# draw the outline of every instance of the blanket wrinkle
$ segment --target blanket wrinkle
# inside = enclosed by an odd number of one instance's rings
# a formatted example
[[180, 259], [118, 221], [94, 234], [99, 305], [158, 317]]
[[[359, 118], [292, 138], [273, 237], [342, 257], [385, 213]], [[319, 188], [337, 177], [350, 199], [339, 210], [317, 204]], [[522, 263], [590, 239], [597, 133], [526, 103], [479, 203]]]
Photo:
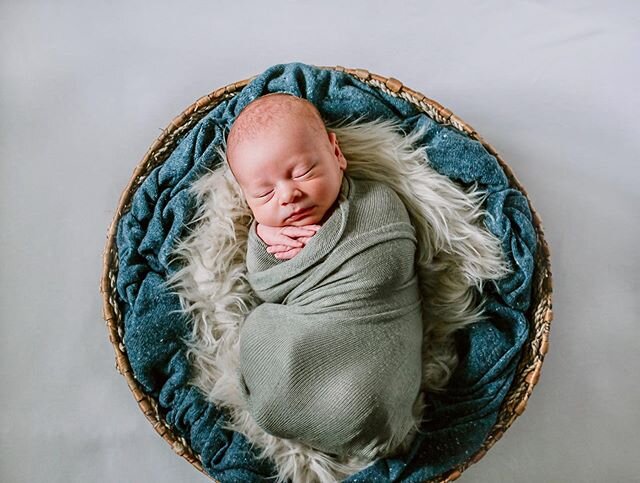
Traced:
[[[422, 361], [422, 302], [415, 265], [417, 239], [406, 208], [396, 193], [384, 183], [356, 179], [344, 172], [339, 205], [303, 250], [291, 259], [277, 264], [250, 264], [248, 279], [254, 291], [264, 302], [248, 315], [240, 332], [240, 365], [249, 410], [258, 424], [268, 433], [300, 441], [324, 452], [344, 456], [358, 456], [373, 459], [389, 445], [393, 448], [404, 440], [413, 423], [412, 409], [420, 390]], [[250, 235], [248, 259], [260, 260], [269, 255], [261, 244], [251, 240], [255, 232]], [[376, 438], [376, 447], [366, 448]], [[301, 310], [300, 298], [307, 302]]]
[[[248, 315], [240, 332], [240, 365], [249, 410], [257, 423], [268, 433], [300, 441], [324, 452], [344, 456], [359, 456], [372, 459], [388, 445], [394, 446], [403, 442], [413, 423], [412, 408], [420, 390], [422, 362], [422, 303], [415, 266], [417, 240], [405, 206], [393, 190], [382, 183], [355, 179], [345, 172], [338, 206], [301, 252], [291, 259], [277, 264], [250, 264], [248, 279], [254, 291], [264, 302]], [[267, 255], [262, 244], [250, 239], [247, 259], [263, 260]], [[307, 299], [304, 309], [300, 310], [300, 298]], [[376, 448], [366, 448], [375, 438]]]

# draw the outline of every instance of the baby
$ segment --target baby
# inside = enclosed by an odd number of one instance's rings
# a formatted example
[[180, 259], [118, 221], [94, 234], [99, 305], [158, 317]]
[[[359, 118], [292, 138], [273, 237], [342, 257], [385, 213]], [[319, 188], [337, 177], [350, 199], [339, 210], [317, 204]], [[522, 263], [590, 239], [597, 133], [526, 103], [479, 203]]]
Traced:
[[233, 125], [227, 140], [227, 157], [231, 170], [242, 189], [256, 222], [257, 235], [268, 245], [267, 251], [279, 259], [290, 259], [301, 250], [335, 209], [347, 162], [338, 145], [338, 141], [334, 133], [327, 134], [324, 124], [314, 105], [307, 101], [284, 94], [269, 94], [258, 99], [245, 108]]
[[239, 184], [255, 219], [250, 227], [247, 254], [248, 281], [254, 291], [264, 302], [247, 315], [240, 332], [240, 376], [245, 399], [256, 423], [271, 435], [297, 440], [332, 455], [371, 459], [392, 453], [411, 438], [417, 421], [413, 409], [420, 391], [422, 335], [421, 298], [414, 266], [417, 239], [405, 207], [395, 192], [383, 183], [353, 178], [346, 173], [347, 162], [334, 133], [328, 133], [317, 109], [310, 102], [287, 94], [268, 94], [250, 103], [237, 118], [229, 134], [226, 154], [229, 167]]

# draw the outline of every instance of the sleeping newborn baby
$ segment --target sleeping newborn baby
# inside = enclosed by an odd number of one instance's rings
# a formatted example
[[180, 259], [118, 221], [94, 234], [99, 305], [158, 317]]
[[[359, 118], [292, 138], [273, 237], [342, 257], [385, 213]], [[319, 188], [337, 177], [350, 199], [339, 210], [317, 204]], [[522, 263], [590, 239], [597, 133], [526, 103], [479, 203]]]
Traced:
[[258, 425], [273, 436], [296, 440], [331, 455], [372, 459], [390, 454], [414, 435], [415, 421], [412, 410], [420, 392], [422, 355], [422, 328], [421, 297], [414, 265], [417, 238], [405, 207], [395, 191], [383, 183], [351, 177], [334, 133], [328, 133], [317, 109], [309, 101], [281, 93], [264, 95], [248, 105], [238, 116], [228, 136], [226, 154], [229, 167], [241, 187], [254, 218], [250, 227], [246, 259], [248, 282], [263, 302], [248, 314], [240, 331], [240, 376], [247, 407]]

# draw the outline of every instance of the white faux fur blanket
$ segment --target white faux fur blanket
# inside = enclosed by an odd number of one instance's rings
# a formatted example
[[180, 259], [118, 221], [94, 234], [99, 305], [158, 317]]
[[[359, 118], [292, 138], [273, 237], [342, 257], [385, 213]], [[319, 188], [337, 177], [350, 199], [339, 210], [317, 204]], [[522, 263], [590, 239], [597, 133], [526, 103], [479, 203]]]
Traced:
[[[474, 186], [466, 190], [431, 168], [424, 149], [415, 147], [420, 132], [404, 134], [390, 121], [356, 122], [332, 128], [348, 161], [347, 172], [353, 176], [385, 182], [395, 190], [405, 204], [418, 237], [417, 271], [423, 296], [424, 327], [422, 391], [442, 391], [458, 361], [452, 333], [466, 325], [478, 321], [482, 316], [482, 300], [480, 295], [484, 281], [499, 279], [508, 272], [499, 241], [482, 225], [484, 193]], [[210, 402], [229, 411], [229, 429], [242, 433], [261, 450], [260, 456], [272, 459], [279, 470], [277, 483], [290, 479], [295, 482], [336, 482], [363, 469], [373, 462], [353, 458], [342, 461], [293, 440], [277, 438], [263, 431], [250, 416], [243, 400], [239, 377], [239, 331], [247, 314], [260, 302], [248, 285], [245, 260], [248, 234], [253, 215], [227, 165], [223, 150], [219, 151], [223, 161], [215, 170], [205, 175], [192, 186], [198, 205], [194, 228], [175, 248], [174, 255], [183, 262], [183, 268], [176, 272], [168, 282], [179, 295], [184, 311], [189, 313], [193, 324], [187, 352], [196, 375], [192, 383], [202, 391]], [[414, 409], [416, 427], [420, 426], [424, 406], [418, 404]], [[408, 449], [409, 439], [400, 451]]]

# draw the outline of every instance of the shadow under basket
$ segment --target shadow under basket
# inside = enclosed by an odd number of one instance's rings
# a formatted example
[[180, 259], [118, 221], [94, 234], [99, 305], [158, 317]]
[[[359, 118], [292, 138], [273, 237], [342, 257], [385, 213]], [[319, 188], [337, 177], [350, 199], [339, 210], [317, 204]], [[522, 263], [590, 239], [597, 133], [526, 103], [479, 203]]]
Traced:
[[[552, 317], [552, 279], [549, 249], [544, 237], [541, 220], [531, 203], [524, 188], [518, 181], [512, 171], [495, 150], [479, 136], [473, 128], [438, 103], [405, 86], [398, 79], [384, 77], [361, 69], [350, 69], [338, 66], [321, 68], [336, 70], [355, 77], [362, 82], [389, 95], [403, 98], [439, 124], [451, 126], [480, 142], [485, 149], [497, 159], [508, 179], [510, 186], [519, 190], [527, 199], [532, 215], [537, 238], [534, 275], [532, 281], [531, 303], [526, 315], [529, 326], [529, 337], [522, 350], [522, 355], [511, 387], [501, 406], [497, 420], [478, 451], [462, 463], [430, 482], [449, 482], [455, 480], [471, 465], [480, 460], [525, 409], [529, 398], [539, 378], [543, 361], [548, 349], [549, 330]], [[243, 89], [254, 78], [249, 78], [222, 87], [199, 99], [173, 120], [152, 145], [134, 171], [128, 185], [121, 195], [118, 206], [108, 232], [103, 258], [103, 269], [100, 289], [103, 297], [103, 314], [115, 353], [117, 370], [124, 376], [140, 408], [160, 436], [170, 444], [176, 453], [215, 481], [204, 469], [199, 457], [190, 447], [186, 440], [174, 433], [162, 416], [155, 399], [147, 395], [134, 377], [124, 344], [124, 322], [122, 312], [118, 305], [116, 282], [118, 271], [118, 257], [116, 241], [116, 231], [121, 216], [129, 210], [133, 195], [150, 172], [165, 161], [177, 145], [182, 135], [186, 133], [214, 107]]]

